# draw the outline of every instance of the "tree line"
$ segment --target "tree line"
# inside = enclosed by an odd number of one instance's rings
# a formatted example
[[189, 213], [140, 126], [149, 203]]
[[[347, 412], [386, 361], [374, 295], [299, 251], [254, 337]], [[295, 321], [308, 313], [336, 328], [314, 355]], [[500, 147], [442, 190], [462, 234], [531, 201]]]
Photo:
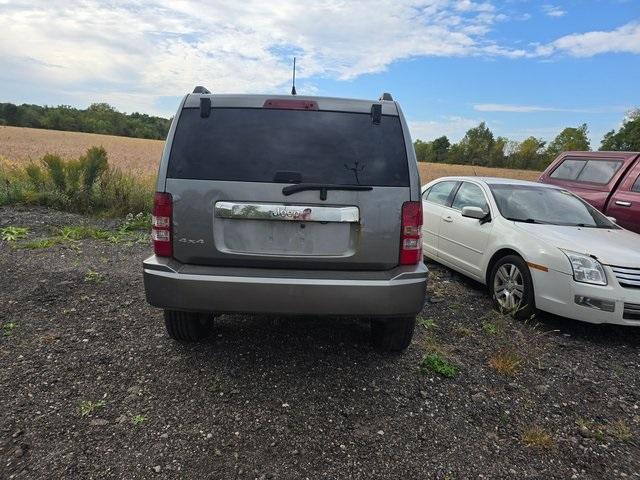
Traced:
[[165, 139], [168, 132], [171, 120], [155, 116], [139, 113], [126, 114], [118, 111], [107, 103], [94, 103], [84, 110], [65, 105], [57, 106], [43, 106], [26, 104], [18, 105], [10, 103], [0, 103], [0, 125], [49, 129], [114, 135], [152, 139]]
[[[469, 164], [483, 166], [521, 169], [544, 170], [562, 151], [591, 151], [587, 124], [566, 128], [547, 144], [544, 140], [532, 136], [520, 142], [494, 135], [483, 121], [476, 127], [469, 129], [459, 143], [452, 144], [445, 135], [430, 141], [415, 140], [414, 145], [418, 161], [426, 162], [460, 164]], [[606, 151], [640, 151], [640, 108], [629, 113], [618, 131], [612, 130], [605, 135], [598, 149]]]

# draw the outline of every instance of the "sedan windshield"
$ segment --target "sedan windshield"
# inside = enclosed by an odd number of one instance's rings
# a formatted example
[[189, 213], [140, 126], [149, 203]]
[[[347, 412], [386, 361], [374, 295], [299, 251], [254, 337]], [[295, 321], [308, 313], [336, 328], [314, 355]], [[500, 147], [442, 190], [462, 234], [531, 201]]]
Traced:
[[520, 222], [569, 226], [576, 226], [596, 228], [619, 228], [597, 210], [568, 191], [532, 185], [492, 184], [490, 188], [502, 216], [509, 220]]

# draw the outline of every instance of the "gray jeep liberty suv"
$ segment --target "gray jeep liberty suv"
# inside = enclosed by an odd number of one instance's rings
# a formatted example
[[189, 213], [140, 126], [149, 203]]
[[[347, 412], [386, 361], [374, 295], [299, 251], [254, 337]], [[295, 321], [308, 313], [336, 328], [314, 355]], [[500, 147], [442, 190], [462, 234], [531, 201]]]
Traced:
[[374, 346], [384, 350], [403, 350], [411, 343], [416, 315], [424, 305], [428, 272], [422, 258], [422, 210], [417, 163], [407, 124], [398, 104], [386, 93], [377, 101], [318, 97], [212, 94], [203, 87], [184, 97], [171, 125], [160, 164], [154, 203], [152, 235], [155, 254], [143, 261], [144, 282], [148, 303], [163, 309], [168, 336], [178, 340], [195, 341], [209, 335], [214, 315], [232, 312], [301, 315], [357, 316], [370, 318]]

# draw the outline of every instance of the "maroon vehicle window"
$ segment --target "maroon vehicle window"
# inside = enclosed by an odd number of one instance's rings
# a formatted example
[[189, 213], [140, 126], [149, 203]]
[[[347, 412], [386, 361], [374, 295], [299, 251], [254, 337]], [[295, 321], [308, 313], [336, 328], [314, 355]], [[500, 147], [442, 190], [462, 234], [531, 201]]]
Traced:
[[606, 184], [610, 182], [613, 177], [621, 167], [623, 163], [622, 161], [610, 160], [589, 160], [584, 168], [578, 177], [578, 181], [602, 184]]
[[565, 160], [554, 170], [550, 176], [554, 179], [601, 184], [606, 184], [610, 182], [613, 177], [624, 163], [619, 160], [602, 160], [572, 159], [570, 158]]
[[632, 191], [635, 192], [640, 192], [640, 175], [639, 175], [635, 182], [635, 183], [632, 188]]
[[550, 176], [555, 179], [566, 180], [576, 180], [578, 176], [582, 170], [585, 166], [587, 160], [566, 159], [554, 170]]

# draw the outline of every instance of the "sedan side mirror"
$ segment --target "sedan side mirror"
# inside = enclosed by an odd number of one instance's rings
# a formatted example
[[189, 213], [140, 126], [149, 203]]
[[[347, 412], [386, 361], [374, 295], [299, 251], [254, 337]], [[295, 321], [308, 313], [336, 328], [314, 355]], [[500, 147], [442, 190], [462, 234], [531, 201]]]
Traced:
[[466, 206], [462, 208], [461, 214], [464, 217], [472, 218], [480, 220], [484, 219], [488, 214], [479, 207], [470, 206]]

